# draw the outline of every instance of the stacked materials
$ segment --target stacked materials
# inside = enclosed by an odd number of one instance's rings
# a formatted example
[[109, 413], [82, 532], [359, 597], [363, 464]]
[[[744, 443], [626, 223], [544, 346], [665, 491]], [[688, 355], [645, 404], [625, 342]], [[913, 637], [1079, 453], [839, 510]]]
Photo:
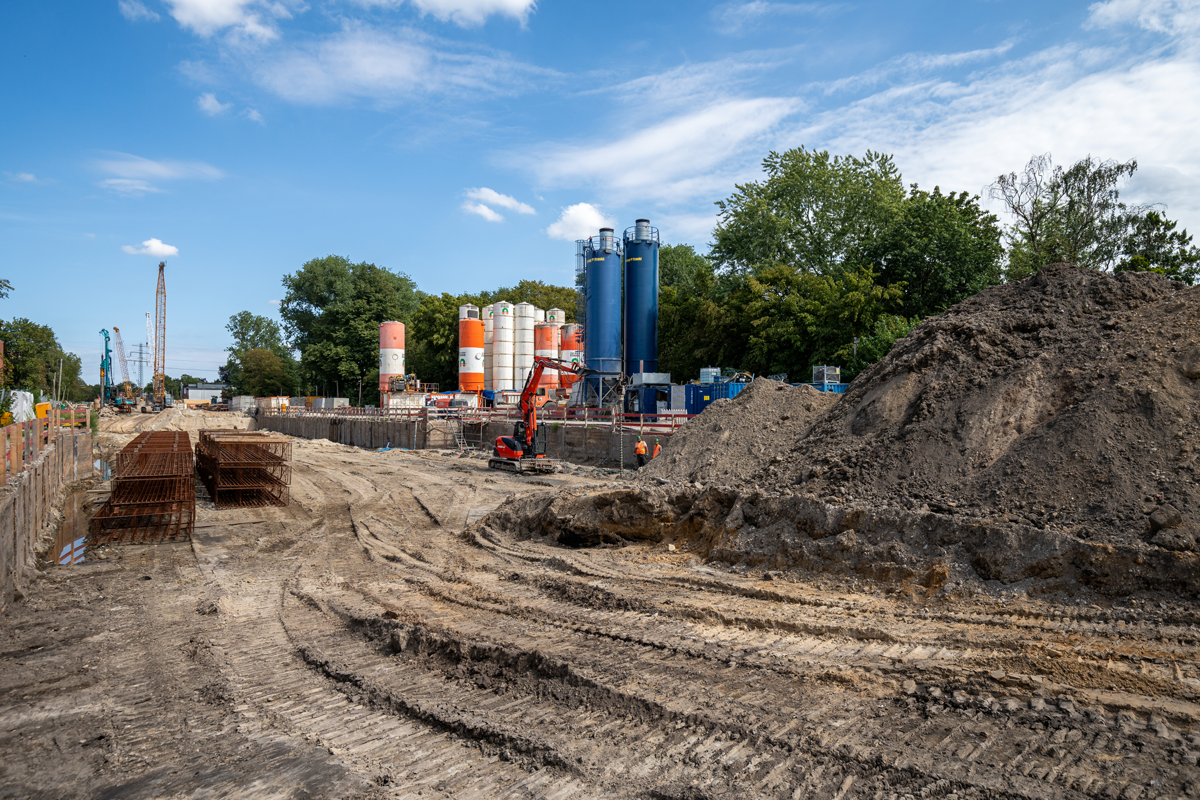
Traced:
[[288, 505], [291, 474], [291, 442], [286, 438], [258, 431], [202, 430], [196, 449], [196, 470], [217, 509], [275, 506]]
[[113, 475], [110, 498], [88, 523], [92, 544], [145, 543], [191, 538], [195, 518], [195, 490], [193, 460], [190, 437], [186, 432], [157, 431], [141, 433], [117, 455], [112, 465]]

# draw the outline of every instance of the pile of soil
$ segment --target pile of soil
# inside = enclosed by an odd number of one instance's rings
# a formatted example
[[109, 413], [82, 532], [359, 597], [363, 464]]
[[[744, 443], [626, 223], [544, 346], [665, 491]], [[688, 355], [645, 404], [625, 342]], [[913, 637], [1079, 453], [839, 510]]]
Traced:
[[797, 440], [804, 437], [813, 422], [836, 402], [838, 395], [819, 391], [808, 385], [796, 387], [760, 377], [733, 398], [716, 401], [671, 437], [662, 454], [639, 472], [639, 478], [722, 484], [739, 484], [764, 464], [777, 464], [789, 456]]
[[[493, 521], [498, 530], [580, 544], [626, 539], [699, 542], [705, 557], [779, 568], [843, 571], [912, 580], [936, 567], [940, 583], [962, 580], [1051, 582], [1060, 588], [1088, 584], [1110, 593], [1157, 587], [1200, 592], [1200, 488], [1196, 481], [1200, 427], [1200, 291], [1151, 273], [1103, 274], [1055, 264], [1025, 281], [991, 288], [918, 326], [822, 413], [825, 397], [759, 380], [734, 400], [713, 405], [668, 443], [659, 461], [644, 470], [637, 488], [581, 498], [525, 498], [519, 514], [501, 509]], [[775, 396], [796, 422], [771, 413]]]

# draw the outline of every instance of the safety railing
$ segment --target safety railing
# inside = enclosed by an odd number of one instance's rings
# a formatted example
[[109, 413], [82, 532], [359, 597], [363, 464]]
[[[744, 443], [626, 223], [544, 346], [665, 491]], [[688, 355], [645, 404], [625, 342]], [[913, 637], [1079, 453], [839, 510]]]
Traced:
[[[316, 418], [430, 423], [445, 420], [460, 420], [467, 423], [514, 422], [521, 418], [519, 410], [511, 405], [498, 408], [393, 408], [389, 409], [349, 407], [331, 409], [293, 408], [262, 410], [259, 415], [295, 418]], [[696, 415], [663, 411], [652, 414], [621, 413], [605, 408], [544, 406], [536, 412], [540, 422], [608, 428], [669, 435]]]
[[50, 409], [45, 418], [37, 418], [23, 422], [13, 423], [0, 429], [0, 453], [3, 463], [3, 481], [6, 486], [8, 480], [20, 474], [39, 457], [41, 453], [53, 440], [60, 427], [88, 426], [88, 408], [74, 409], [64, 410]]

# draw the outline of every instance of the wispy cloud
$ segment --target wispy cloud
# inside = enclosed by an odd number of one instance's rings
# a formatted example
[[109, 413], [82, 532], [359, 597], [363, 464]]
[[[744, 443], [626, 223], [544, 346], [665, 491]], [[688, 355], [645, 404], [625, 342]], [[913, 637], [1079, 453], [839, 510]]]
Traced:
[[466, 193], [467, 197], [488, 205], [512, 210], [524, 215], [533, 215], [537, 212], [529, 205], [511, 196], [499, 193], [489, 188], [484, 187], [468, 189]]
[[16, 182], [35, 183], [39, 182], [35, 174], [25, 172], [13, 173], [5, 172], [4, 174], [12, 181]]
[[529, 15], [536, 8], [536, 0], [411, 0], [413, 5], [425, 13], [429, 14], [442, 21], [449, 21], [464, 27], [471, 27], [483, 24], [489, 16], [495, 15], [512, 17], [525, 26]]
[[350, 98], [363, 98], [389, 102], [408, 97], [467, 90], [489, 92], [505, 92], [529, 76], [548, 72], [515, 61], [505, 56], [477, 50], [439, 40], [412, 29], [385, 31], [365, 26], [356, 26], [313, 42], [282, 49], [265, 56], [256, 70], [259, 83], [285, 99], [298, 103], [327, 104]]
[[910, 80], [936, 71], [999, 58], [1009, 53], [1015, 44], [1011, 40], [994, 47], [951, 53], [913, 53], [905, 54], [858, 74], [827, 83], [824, 87], [825, 94], [847, 91], [860, 91], [897, 79]]
[[100, 186], [121, 195], [136, 197], [149, 193], [160, 193], [164, 192], [147, 181], [139, 179], [112, 178], [101, 181]]
[[150, 181], [191, 179], [214, 180], [222, 178], [224, 173], [217, 168], [200, 161], [155, 160], [124, 153], [110, 153], [110, 157], [97, 160], [94, 165], [97, 169], [115, 177], [102, 180], [100, 186], [122, 195], [137, 196], [148, 193], [158, 193], [163, 191]]
[[199, 108], [206, 114], [210, 116], [215, 116], [223, 114], [232, 108], [232, 103], [222, 103], [216, 98], [214, 93], [208, 92], [199, 96], [196, 101]]
[[142, 247], [138, 248], [134, 246], [124, 245], [121, 249], [126, 253], [136, 255], [148, 255], [158, 257], [172, 257], [178, 255], [179, 251], [177, 247], [166, 244], [159, 239], [155, 238], [151, 238], [142, 242]]
[[1095, 28], [1108, 28], [1135, 25], [1145, 30], [1175, 36], [1182, 36], [1200, 30], [1200, 3], [1195, 0], [1108, 0], [1090, 5], [1088, 25]]
[[563, 209], [558, 220], [551, 224], [546, 230], [547, 236], [552, 239], [573, 241], [595, 235], [601, 227], [615, 227], [615, 221], [594, 205], [587, 203], [578, 203]]
[[732, 2], [719, 5], [711, 11], [712, 18], [719, 32], [732, 35], [740, 34], [759, 27], [773, 19], [784, 18], [808, 18], [829, 17], [851, 9], [851, 5], [840, 3], [797, 3], [767, 2], [763, 0], [755, 0], [751, 2]]
[[119, 0], [118, 5], [119, 11], [127, 20], [134, 21], [146, 20], [151, 21], [158, 21], [161, 17], [155, 12], [146, 7], [140, 0]]
[[252, 108], [248, 108], [243, 111], [243, 116], [252, 121], [265, 125], [265, 121], [260, 112]]
[[481, 203], [473, 203], [469, 201], [463, 203], [462, 209], [469, 213], [477, 215], [490, 222], [499, 222], [503, 221], [504, 217], [496, 212], [488, 206]]
[[[682, 113], [610, 141], [579, 145], [539, 145], [535, 151], [514, 156], [510, 162], [532, 172], [540, 182], [549, 186], [594, 184], [615, 202], [640, 201], [680, 202], [711, 195], [723, 196], [735, 180], [757, 164], [778, 134], [781, 123], [804, 106], [798, 98], [764, 98], [723, 100], [689, 113]], [[614, 165], [626, 164], [635, 159], [654, 169], [614, 169]]]
[[209, 37], [221, 32], [228, 32], [239, 39], [262, 42], [273, 40], [280, 36], [273, 20], [292, 17], [292, 7], [304, 7], [298, 0], [165, 0], [171, 15], [181, 26], [203, 37]]

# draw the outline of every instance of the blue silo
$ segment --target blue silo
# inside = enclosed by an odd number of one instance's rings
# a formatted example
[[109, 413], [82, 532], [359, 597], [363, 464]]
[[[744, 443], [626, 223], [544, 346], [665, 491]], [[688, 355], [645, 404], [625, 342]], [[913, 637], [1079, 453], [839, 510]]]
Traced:
[[617, 240], [612, 228], [601, 228], [598, 236], [591, 237], [584, 245], [584, 256], [586, 264], [586, 322], [584, 330], [585, 361], [587, 368], [605, 376], [620, 376], [622, 369], [621, 284], [622, 278], [622, 257], [621, 242]]
[[627, 376], [658, 372], [658, 342], [659, 256], [660, 240], [658, 230], [650, 226], [648, 219], [638, 219], [633, 227], [624, 232], [624, 371]]

